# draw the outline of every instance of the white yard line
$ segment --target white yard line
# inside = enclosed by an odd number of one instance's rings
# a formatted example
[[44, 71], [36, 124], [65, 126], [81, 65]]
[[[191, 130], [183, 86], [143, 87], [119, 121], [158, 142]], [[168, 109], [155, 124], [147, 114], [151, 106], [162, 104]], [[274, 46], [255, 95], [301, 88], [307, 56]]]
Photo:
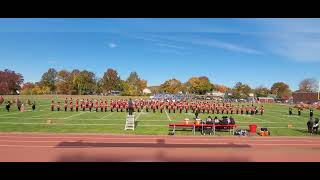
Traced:
[[169, 121], [172, 121], [165, 108], [164, 110], [165, 112]]
[[7, 112], [10, 114], [6, 114], [0, 115], [1, 117], [11, 115], [18, 114], [22, 113], [20, 112], [13, 113]]
[[143, 111], [143, 110], [142, 108], [141, 112], [140, 112], [135, 120], [136, 121], [137, 121]]
[[104, 116], [99, 119], [99, 120], [103, 120], [104, 118], [108, 117], [114, 113], [112, 111], [111, 113]]
[[79, 116], [82, 114], [86, 113], [84, 112], [80, 112], [82, 113], [72, 115], [68, 117], [62, 118], [64, 119], [68, 119], [72, 117]]

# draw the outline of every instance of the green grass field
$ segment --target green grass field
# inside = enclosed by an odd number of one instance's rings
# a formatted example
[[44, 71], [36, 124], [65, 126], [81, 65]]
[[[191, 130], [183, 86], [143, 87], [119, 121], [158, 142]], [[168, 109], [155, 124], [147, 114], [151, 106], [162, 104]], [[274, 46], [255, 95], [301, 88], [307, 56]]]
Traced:
[[[29, 98], [36, 101], [36, 111], [32, 112], [30, 106], [26, 105], [27, 112], [19, 112], [15, 104], [12, 105], [10, 113], [6, 112], [4, 102], [0, 107], [0, 132], [44, 132], [67, 133], [106, 133], [129, 134], [135, 134], [164, 135], [168, 134], [168, 124], [172, 122], [178, 122], [186, 118], [192, 119], [195, 115], [191, 113], [181, 113], [155, 112], [135, 112], [135, 115], [137, 123], [135, 131], [128, 130], [124, 131], [126, 112], [91, 112], [87, 111], [71, 112], [58, 111], [50, 112], [50, 102], [53, 96], [33, 96]], [[288, 117], [288, 106], [277, 104], [264, 104], [265, 110], [264, 115], [256, 115], [252, 116], [232, 114], [240, 128], [247, 129], [249, 124], [254, 123], [258, 125], [258, 128], [265, 127], [271, 130], [271, 135], [276, 136], [303, 136], [307, 135], [306, 126], [309, 116], [309, 110], [302, 111], [302, 116], [297, 116], [297, 111], [295, 108], [292, 116]], [[205, 118], [209, 115], [221, 118], [222, 114], [202, 114], [201, 112], [200, 117]], [[176, 135], [194, 135], [189, 131], [178, 131]], [[314, 110], [314, 116], [318, 118], [320, 114], [319, 110]], [[229, 132], [217, 132], [217, 135], [229, 135]], [[28, 97], [22, 95], [20, 98], [24, 103]], [[4, 96], [5, 100], [16, 98], [12, 96]], [[47, 124], [48, 119], [52, 120], [54, 124]], [[63, 102], [64, 95], [57, 97]], [[289, 123], [293, 124], [293, 128], [288, 128]], [[198, 131], [196, 135], [201, 135]], [[110, 97], [114, 99], [115, 97]]]

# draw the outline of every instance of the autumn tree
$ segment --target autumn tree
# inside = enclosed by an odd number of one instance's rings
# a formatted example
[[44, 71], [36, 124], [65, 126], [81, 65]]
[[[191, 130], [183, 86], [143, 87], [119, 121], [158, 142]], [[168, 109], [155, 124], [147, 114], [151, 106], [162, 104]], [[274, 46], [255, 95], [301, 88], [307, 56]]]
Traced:
[[278, 99], [279, 98], [291, 97], [291, 91], [289, 87], [290, 86], [283, 82], [277, 82], [273, 84], [271, 88], [271, 93], [276, 95]]
[[214, 89], [215, 90], [219, 92], [225, 93], [228, 89], [226, 86], [217, 84], [215, 84], [213, 85]]
[[181, 81], [178, 80], [173, 78], [173, 79], [168, 80], [164, 82], [164, 83], [160, 85], [160, 90], [166, 93], [177, 93], [181, 91], [182, 89], [182, 85]]
[[267, 87], [262, 86], [258, 86], [260, 87], [255, 88], [254, 91], [257, 97], [267, 97], [269, 95], [270, 91]]
[[56, 83], [57, 93], [62, 94], [70, 94], [70, 93], [72, 89], [72, 77], [70, 72], [66, 70], [62, 70], [57, 73], [57, 78]]
[[302, 80], [299, 84], [299, 91], [302, 92], [317, 92], [319, 88], [318, 85], [318, 81], [314, 78], [309, 78]]
[[186, 86], [188, 90], [190, 93], [194, 93], [202, 95], [205, 94], [205, 93], [213, 90], [213, 86], [210, 82], [208, 78], [208, 77], [203, 76], [201, 77], [193, 77], [188, 80], [186, 84]]
[[101, 80], [102, 91], [106, 93], [110, 93], [113, 90], [121, 90], [121, 81], [120, 76], [119, 76], [117, 71], [113, 69], [109, 68], [104, 74]]
[[10, 71], [12, 70], [5, 69], [4, 71], [0, 71], [0, 94], [16, 94], [18, 90], [22, 89], [21, 88], [20, 85], [22, 84], [24, 80], [22, 75], [19, 73], [14, 72], [16, 71]]

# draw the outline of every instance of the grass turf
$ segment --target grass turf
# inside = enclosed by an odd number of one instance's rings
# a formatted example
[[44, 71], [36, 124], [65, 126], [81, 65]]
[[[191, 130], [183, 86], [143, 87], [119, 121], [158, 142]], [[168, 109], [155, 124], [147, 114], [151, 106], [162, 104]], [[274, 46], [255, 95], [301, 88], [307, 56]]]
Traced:
[[[53, 96], [22, 96], [18, 97], [24, 102], [29, 98], [36, 101], [36, 111], [32, 112], [30, 106], [25, 105], [27, 112], [19, 112], [15, 104], [12, 105], [11, 112], [6, 112], [4, 102], [0, 107], [0, 132], [44, 132], [67, 133], [105, 133], [128, 134], [147, 134], [154, 135], [161, 134], [163, 135], [168, 134], [168, 124], [172, 122], [180, 122], [185, 118], [193, 119], [194, 115], [189, 109], [189, 113], [169, 113], [167, 110], [162, 113], [158, 111], [156, 113], [150, 112], [135, 112], [136, 122], [136, 127], [135, 131], [128, 130], [124, 130], [126, 114], [128, 113], [122, 112], [98, 112], [81, 111], [77, 112], [51, 111], [50, 106], [51, 100]], [[288, 105], [274, 104], [264, 104], [265, 110], [264, 115], [239, 115], [235, 114], [227, 116], [234, 116], [236, 123], [241, 126], [237, 128], [248, 129], [249, 124], [254, 123], [258, 125], [258, 128], [266, 127], [271, 130], [271, 135], [276, 136], [302, 136], [307, 135], [306, 128], [306, 123], [309, 117], [309, 110], [303, 110], [301, 116], [297, 116], [297, 111], [295, 108], [292, 116], [288, 116]], [[201, 113], [200, 118], [204, 119], [210, 115], [221, 118], [222, 114]], [[177, 131], [177, 135], [194, 135], [189, 131]], [[54, 96], [55, 102], [59, 99], [62, 103], [64, 96]], [[318, 110], [314, 110], [314, 117], [319, 117], [320, 113]], [[227, 132], [217, 132], [217, 135], [231, 135]], [[16, 97], [10, 96], [4, 96], [7, 101]], [[52, 120], [53, 124], [47, 124], [48, 119]], [[85, 98], [95, 98], [100, 99], [100, 97], [92, 97], [85, 96]], [[292, 124], [294, 128], [288, 128], [288, 124]], [[109, 98], [115, 99], [116, 97], [106, 97]], [[196, 134], [201, 135], [198, 131]], [[76, 95], [73, 99], [77, 98]], [[118, 98], [125, 98], [123, 97], [117, 97]], [[101, 99], [106, 99], [105, 97]]]

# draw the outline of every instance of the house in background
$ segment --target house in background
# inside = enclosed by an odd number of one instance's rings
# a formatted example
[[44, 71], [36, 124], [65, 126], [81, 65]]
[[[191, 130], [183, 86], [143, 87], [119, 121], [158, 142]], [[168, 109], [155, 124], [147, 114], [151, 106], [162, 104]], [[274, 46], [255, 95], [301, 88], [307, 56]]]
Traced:
[[318, 92], [304, 92], [296, 91], [292, 93], [293, 101], [293, 103], [300, 103], [302, 102], [308, 104], [312, 104], [316, 102], [320, 101], [319, 99], [319, 95]]
[[143, 94], [147, 95], [145, 94], [151, 94], [152, 93], [150, 89], [149, 88], [145, 88], [144, 90], [143, 88], [143, 92], [142, 90]]

